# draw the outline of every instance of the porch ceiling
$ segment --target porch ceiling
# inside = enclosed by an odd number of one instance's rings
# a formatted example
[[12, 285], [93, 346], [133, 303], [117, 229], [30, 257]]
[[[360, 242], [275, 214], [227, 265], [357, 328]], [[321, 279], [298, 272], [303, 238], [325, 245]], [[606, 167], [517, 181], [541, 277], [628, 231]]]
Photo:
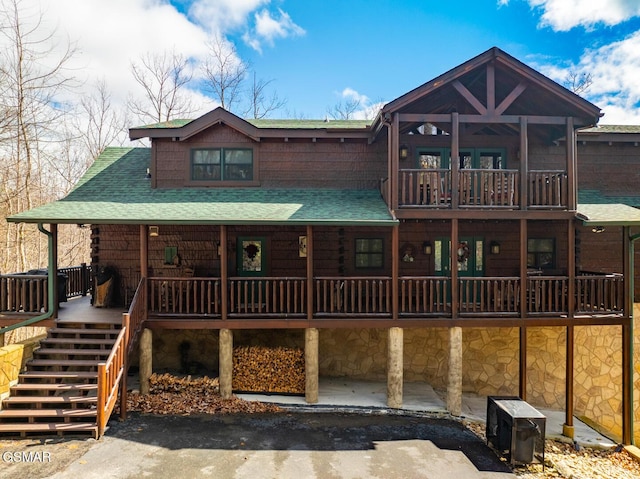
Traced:
[[608, 225], [615, 226], [640, 226], [640, 209], [624, 204], [615, 204], [579, 204], [576, 215], [585, 225], [604, 226]]
[[9, 217], [9, 222], [90, 224], [312, 224], [391, 226], [397, 224], [377, 190], [226, 188], [206, 188], [152, 189], [144, 174], [150, 162], [151, 150], [146, 148], [108, 148], [95, 162], [76, 186], [65, 198]]

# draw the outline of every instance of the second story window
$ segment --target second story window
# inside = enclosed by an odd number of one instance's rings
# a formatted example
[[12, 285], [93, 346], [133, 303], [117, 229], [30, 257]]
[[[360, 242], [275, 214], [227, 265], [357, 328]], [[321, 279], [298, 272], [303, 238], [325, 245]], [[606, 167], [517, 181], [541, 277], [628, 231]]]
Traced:
[[208, 148], [206, 149], [194, 149], [191, 153], [191, 180], [196, 181], [253, 181], [253, 152], [251, 149], [233, 148]]

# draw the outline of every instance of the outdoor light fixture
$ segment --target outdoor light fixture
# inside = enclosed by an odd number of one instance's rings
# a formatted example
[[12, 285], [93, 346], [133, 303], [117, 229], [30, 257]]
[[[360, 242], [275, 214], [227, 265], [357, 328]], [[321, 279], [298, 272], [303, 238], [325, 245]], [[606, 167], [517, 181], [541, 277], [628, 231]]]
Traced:
[[423, 253], [426, 255], [431, 255], [432, 253], [432, 246], [430, 241], [424, 241], [422, 245]]
[[148, 167], [146, 170], [145, 178], [146, 180], [150, 180], [151, 179], [151, 175], [150, 170]]
[[409, 154], [409, 147], [405, 144], [403, 144], [400, 148], [399, 152], [399, 156], [400, 160], [404, 160], [408, 158]]
[[158, 237], [159, 235], [159, 227], [157, 226], [149, 226], [149, 236], [152, 237]]
[[592, 232], [597, 233], [601, 233], [605, 231], [605, 228], [602, 226], [595, 226], [592, 228]]
[[500, 245], [498, 242], [494, 241], [493, 240], [490, 244], [490, 253], [496, 255], [500, 253]]

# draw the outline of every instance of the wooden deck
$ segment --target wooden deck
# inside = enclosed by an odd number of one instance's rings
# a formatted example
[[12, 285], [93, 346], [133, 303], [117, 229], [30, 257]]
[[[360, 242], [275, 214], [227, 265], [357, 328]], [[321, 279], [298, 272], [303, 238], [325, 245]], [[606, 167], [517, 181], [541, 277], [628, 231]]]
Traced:
[[97, 308], [92, 306], [90, 296], [84, 296], [70, 299], [66, 302], [60, 303], [58, 322], [63, 324], [72, 323], [105, 323], [117, 325], [122, 325], [122, 315], [126, 311], [124, 307], [104, 308]]

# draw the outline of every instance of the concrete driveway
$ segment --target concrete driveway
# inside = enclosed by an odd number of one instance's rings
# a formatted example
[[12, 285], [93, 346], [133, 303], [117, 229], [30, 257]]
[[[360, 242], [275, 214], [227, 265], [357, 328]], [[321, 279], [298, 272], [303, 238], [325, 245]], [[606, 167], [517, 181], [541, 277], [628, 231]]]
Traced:
[[[0, 464], [0, 474], [3, 478], [36, 477], [100, 479], [109, 478], [252, 478], [304, 479], [315, 478], [444, 478], [448, 479], [501, 478], [515, 477], [485, 444], [458, 422], [452, 420], [410, 416], [324, 412], [285, 412], [276, 414], [197, 416], [152, 416], [133, 413], [126, 422], [112, 421], [106, 435], [100, 441], [88, 440], [90, 447], [77, 448], [78, 456], [54, 469], [41, 469], [38, 474], [28, 469], [29, 463]], [[70, 441], [65, 439], [54, 444], [43, 444], [40, 449], [48, 452], [52, 463], [61, 458], [62, 451], [69, 455]]]

